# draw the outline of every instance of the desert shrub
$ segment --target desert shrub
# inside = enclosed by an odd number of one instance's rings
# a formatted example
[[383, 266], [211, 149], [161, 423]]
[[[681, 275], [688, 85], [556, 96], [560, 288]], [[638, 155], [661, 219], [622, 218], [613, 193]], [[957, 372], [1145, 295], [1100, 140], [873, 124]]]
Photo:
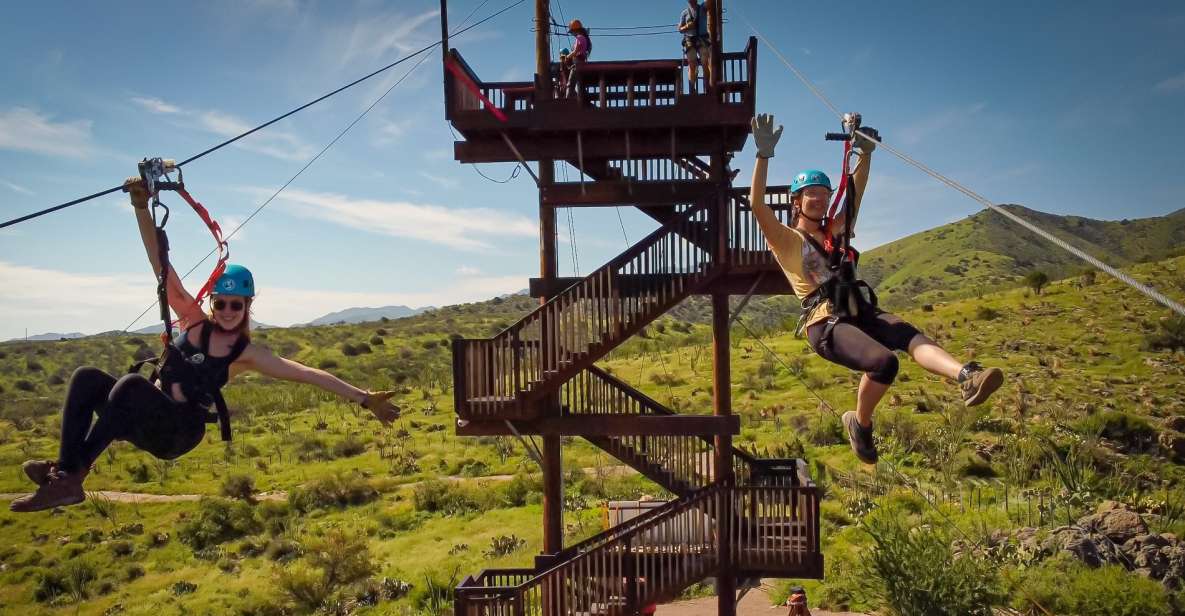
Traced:
[[336, 474], [315, 481], [306, 486], [292, 490], [289, 494], [288, 501], [292, 508], [302, 514], [317, 509], [340, 508], [364, 504], [379, 498], [379, 492], [361, 477]]
[[123, 579], [128, 582], [130, 582], [144, 576], [146, 572], [143, 566], [139, 564], [134, 563], [129, 565], [124, 571]]
[[975, 317], [978, 320], [995, 320], [1001, 316], [1000, 312], [986, 305], [979, 305], [976, 310]]
[[226, 477], [221, 486], [221, 492], [223, 496], [248, 501], [252, 501], [255, 493], [255, 486], [253, 478], [247, 475], [235, 474]]
[[301, 434], [296, 438], [295, 447], [298, 459], [302, 462], [317, 461], [324, 461], [333, 458], [324, 439], [312, 434]]
[[25, 379], [19, 379], [14, 382], [14, 387], [18, 390], [26, 392], [34, 392], [36, 389], [36, 385], [30, 381]]
[[510, 555], [526, 545], [526, 540], [519, 538], [514, 534], [491, 537], [491, 548], [482, 552], [484, 556], [491, 559]]
[[807, 439], [816, 446], [823, 446], [847, 443], [847, 437], [843, 427], [838, 418], [831, 415], [818, 414], [812, 418], [807, 428]]
[[509, 481], [505, 485], [502, 491], [506, 506], [513, 507], [518, 507], [525, 506], [531, 498], [532, 494], [540, 494], [542, 491], [542, 484], [541, 479], [532, 477], [522, 473], [518, 473]]
[[332, 448], [332, 455], [336, 458], [345, 458], [360, 455], [366, 451], [366, 444], [354, 434], [349, 434], [342, 440], [335, 443]]
[[203, 498], [189, 520], [182, 524], [177, 533], [180, 540], [191, 547], [195, 552], [224, 542], [260, 532], [262, 526], [251, 506], [243, 502], [212, 498]]
[[170, 590], [174, 595], [178, 596], [186, 594], [191, 594], [197, 590], [197, 585], [185, 580], [179, 580], [170, 586]]
[[324, 359], [318, 363], [318, 367], [324, 370], [330, 370], [335, 369], [339, 367], [339, 363], [332, 359]]
[[1044, 561], [1038, 565], [1018, 572], [1014, 581], [1018, 591], [1011, 593], [1013, 607], [1023, 611], [1032, 609], [1034, 601], [1053, 613], [1081, 616], [1168, 616], [1173, 613], [1167, 594], [1162, 586], [1155, 581], [1128, 572], [1120, 566], [1110, 565], [1093, 570], [1066, 555]]
[[107, 545], [113, 555], [119, 557], [131, 555], [134, 550], [134, 546], [130, 541], [124, 540], [116, 540], [111, 542]]
[[309, 540], [303, 563], [279, 570], [276, 581], [279, 588], [292, 602], [307, 610], [321, 609], [333, 600], [348, 595], [352, 586], [367, 579], [378, 570], [370, 552], [365, 535], [353, 533], [340, 529], [332, 529], [323, 537]]
[[1163, 350], [1185, 349], [1185, 317], [1172, 317], [1159, 322], [1159, 329], [1145, 335], [1142, 347], [1146, 350], [1154, 351]]
[[441, 513], [445, 515], [454, 515], [466, 513], [477, 509], [477, 504], [465, 491], [463, 487], [455, 483], [438, 480], [427, 480], [416, 486], [413, 492], [413, 503], [416, 510], [431, 513]]
[[951, 546], [951, 538], [944, 532], [937, 529], [913, 525], [900, 519], [900, 512], [882, 509], [869, 517], [865, 528], [873, 543], [861, 568], [873, 591], [889, 614], [896, 616], [913, 616], [923, 614], [930, 616], [992, 616], [992, 606], [1002, 601], [996, 572], [992, 564], [971, 555], [956, 555]]
[[385, 344], [384, 340], [380, 335], [375, 335], [370, 338], [370, 344], [374, 346], [381, 346]]
[[1127, 448], [1138, 451], [1143, 451], [1155, 446], [1157, 438], [1157, 431], [1145, 418], [1120, 411], [1106, 411], [1088, 416], [1077, 422], [1076, 427], [1080, 433], [1091, 436], [1100, 436], [1120, 443]]
[[1048, 283], [1050, 279], [1048, 275], [1041, 271], [1032, 271], [1024, 277], [1024, 283], [1040, 296], [1042, 290]]

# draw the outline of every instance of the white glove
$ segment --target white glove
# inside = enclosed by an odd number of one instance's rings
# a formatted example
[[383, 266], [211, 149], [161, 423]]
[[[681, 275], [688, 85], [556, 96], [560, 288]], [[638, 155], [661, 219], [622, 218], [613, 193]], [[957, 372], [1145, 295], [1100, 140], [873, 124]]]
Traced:
[[774, 151], [784, 129], [780, 124], [775, 131], [773, 127], [774, 119], [771, 114], [760, 114], [752, 119], [751, 123], [753, 136], [758, 158], [770, 158], [774, 156]]

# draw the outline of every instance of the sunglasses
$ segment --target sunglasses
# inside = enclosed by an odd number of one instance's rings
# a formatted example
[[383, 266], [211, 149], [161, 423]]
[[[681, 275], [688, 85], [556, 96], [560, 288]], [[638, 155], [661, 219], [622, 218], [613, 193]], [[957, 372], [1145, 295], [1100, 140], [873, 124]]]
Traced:
[[211, 303], [215, 311], [221, 311], [229, 307], [232, 311], [237, 312], [243, 310], [244, 306], [244, 302], [236, 300], [228, 301], [220, 299], [216, 299]]

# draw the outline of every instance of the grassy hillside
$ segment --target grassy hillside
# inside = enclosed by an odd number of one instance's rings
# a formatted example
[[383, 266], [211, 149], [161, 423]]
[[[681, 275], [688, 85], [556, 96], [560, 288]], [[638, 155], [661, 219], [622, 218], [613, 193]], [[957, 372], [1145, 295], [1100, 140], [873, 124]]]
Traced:
[[[902, 306], [917, 302], [930, 302], [946, 297], [966, 297], [1016, 285], [1025, 274], [1038, 269], [1054, 279], [1067, 277], [1083, 270], [1083, 265], [1077, 258], [1045, 241], [994, 211], [984, 210], [965, 219], [906, 237], [868, 251], [862, 256], [861, 274], [877, 287], [879, 295], [891, 305]], [[1008, 204], [1007, 209], [1092, 255], [1119, 266], [1180, 255], [1185, 243], [1185, 209], [1160, 217], [1133, 220], [1103, 221], [1079, 217], [1048, 214]]]
[[[308, 613], [315, 604], [328, 613], [443, 614], [449, 583], [483, 568], [529, 564], [541, 545], [538, 473], [513, 439], [453, 437], [449, 336], [489, 336], [531, 308], [533, 300], [519, 297], [436, 310], [394, 322], [260, 331], [255, 339], [284, 355], [327, 369], [364, 387], [398, 389], [404, 420], [384, 430], [360, 409], [314, 390], [251, 376], [238, 378], [225, 390], [235, 414], [236, 441], [225, 449], [212, 430], [202, 446], [176, 463], [161, 463], [121, 443], [101, 459], [87, 487], [143, 493], [208, 495], [206, 501], [124, 505], [99, 498], [56, 514], [19, 516], [0, 509], [0, 612], [26, 614]], [[858, 375], [824, 362], [779, 326], [759, 332], [787, 366], [771, 358], [739, 328], [733, 332], [733, 401], [743, 425], [740, 446], [771, 455], [804, 455], [824, 490], [823, 529], [829, 579], [809, 586], [815, 605], [864, 609], [882, 606], [867, 557], [885, 553], [868, 532], [882, 512], [938, 537], [979, 539], [1027, 525], [1045, 534], [1110, 499], [1142, 510], [1155, 531], [1185, 535], [1185, 469], [1161, 443], [1175, 443], [1185, 407], [1185, 332], [1165, 311], [1102, 276], [1086, 287], [1077, 278], [1053, 283], [1041, 296], [1019, 288], [901, 311], [959, 356], [1006, 368], [1010, 381], [989, 403], [971, 412], [961, 408], [954, 388], [903, 360], [901, 377], [878, 413], [877, 427], [885, 463], [873, 469], [855, 462], [833, 416], [822, 410], [812, 391], [842, 410], [852, 407]], [[53, 457], [63, 383], [76, 365], [93, 364], [118, 372], [134, 357], [157, 350], [147, 336], [112, 336], [70, 341], [0, 344], [0, 493], [29, 489], [17, 466], [28, 457]], [[603, 366], [683, 413], [711, 413], [711, 334], [705, 326], [667, 318], [610, 355]], [[1168, 602], [1171, 594], [1135, 574], [1111, 569], [1098, 573], [1010, 552], [995, 554], [993, 587], [1023, 609], [1026, 595], [1071, 594], [1083, 585]], [[643, 479], [607, 471], [613, 462], [575, 438], [565, 444], [566, 534], [571, 541], [600, 531], [600, 506], [605, 500], [663, 493]], [[1185, 300], [1185, 256], [1132, 267], [1135, 276]], [[285, 492], [279, 500], [242, 501], [248, 492]]]

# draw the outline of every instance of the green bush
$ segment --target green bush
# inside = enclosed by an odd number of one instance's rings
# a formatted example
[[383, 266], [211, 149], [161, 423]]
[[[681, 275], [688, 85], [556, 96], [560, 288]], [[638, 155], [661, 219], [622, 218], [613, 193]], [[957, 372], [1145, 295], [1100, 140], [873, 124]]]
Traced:
[[1015, 573], [1015, 587], [1011, 593], [1011, 603], [1014, 608], [1024, 611], [1033, 609], [1034, 601], [1055, 614], [1073, 614], [1077, 616], [1168, 616], [1173, 613], [1167, 593], [1159, 583], [1127, 571], [1120, 566], [1108, 565], [1094, 570], [1065, 555], [1044, 561], [1037, 566]]
[[1088, 416], [1077, 422], [1076, 427], [1080, 433], [1091, 436], [1100, 436], [1120, 443], [1131, 450], [1142, 451], [1148, 450], [1156, 446], [1157, 436], [1157, 431], [1144, 417], [1120, 411], [1106, 411]]
[[1000, 312], [986, 305], [981, 305], [977, 307], [975, 317], [978, 320], [995, 320], [1001, 316]]
[[1159, 330], [1146, 334], [1142, 345], [1143, 349], [1152, 351], [1165, 350], [1185, 349], [1185, 317], [1178, 316], [1159, 321]]
[[333, 446], [331, 451], [334, 458], [346, 458], [360, 455], [366, 451], [366, 444], [355, 435], [351, 434], [346, 436], [343, 440], [336, 442]]
[[323, 608], [333, 599], [349, 594], [351, 586], [363, 581], [379, 570], [371, 556], [365, 535], [352, 533], [339, 529], [332, 529], [323, 537], [310, 540], [303, 562], [298, 565], [279, 570], [276, 581], [279, 588], [294, 603], [306, 610], [311, 611]]
[[221, 492], [223, 496], [248, 501], [254, 500], [255, 488], [254, 481], [251, 476], [239, 474], [234, 474], [226, 477], [221, 486]]
[[413, 492], [413, 503], [416, 510], [431, 513], [441, 513], [445, 515], [457, 515], [478, 509], [477, 503], [465, 491], [463, 487], [456, 483], [439, 480], [427, 480], [416, 486]]
[[869, 517], [866, 530], [873, 541], [873, 547], [860, 567], [873, 587], [873, 594], [879, 597], [881, 605], [893, 616], [992, 616], [992, 606], [1002, 601], [996, 573], [992, 564], [969, 555], [956, 556], [951, 547], [951, 538], [941, 530], [910, 524], [900, 519], [901, 512], [882, 509]]
[[379, 492], [361, 477], [337, 474], [314, 481], [308, 485], [291, 491], [288, 497], [289, 503], [294, 510], [303, 513], [318, 509], [339, 508], [364, 504], [376, 500], [379, 496]]
[[189, 520], [182, 525], [178, 532], [178, 538], [184, 543], [190, 546], [195, 552], [228, 541], [260, 532], [262, 525], [255, 515], [253, 508], [247, 503], [214, 498], [203, 498]]

